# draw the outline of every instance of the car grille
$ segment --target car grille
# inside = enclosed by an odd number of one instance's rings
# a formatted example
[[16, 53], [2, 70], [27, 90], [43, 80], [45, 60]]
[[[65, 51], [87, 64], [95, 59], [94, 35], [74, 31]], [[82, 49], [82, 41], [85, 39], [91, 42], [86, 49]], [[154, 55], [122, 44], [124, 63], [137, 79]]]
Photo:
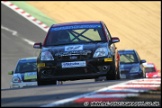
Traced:
[[85, 60], [89, 59], [92, 55], [91, 56], [91, 51], [89, 50], [85, 50], [83, 51], [74, 51], [64, 52], [60, 52], [55, 54], [55, 59], [58, 61], [62, 61], [77, 60]]
[[[46, 71], [46, 75], [45, 73], [44, 76], [52, 76], [50, 75], [54, 76], [58, 76], [62, 75], [60, 76], [72, 75], [87, 74], [95, 73], [99, 71], [100, 70], [96, 69], [98, 68], [91, 65], [89, 65], [85, 68], [82, 67], [78, 68], [68, 68], [64, 69], [58, 68], [54, 69], [50, 70], [52, 69], [48, 69], [44, 70]], [[43, 71], [42, 69], [41, 71]]]
[[95, 73], [96, 71], [92, 69], [82, 68], [73, 68], [71, 69], [59, 69], [55, 71], [57, 72], [53, 75], [64, 75], [62, 76], [68, 75], [72, 75], [80, 74], [84, 74], [88, 73], [86, 74]]
[[128, 70], [124, 70], [120, 72], [122, 73], [120, 74], [126, 74], [130, 72]]

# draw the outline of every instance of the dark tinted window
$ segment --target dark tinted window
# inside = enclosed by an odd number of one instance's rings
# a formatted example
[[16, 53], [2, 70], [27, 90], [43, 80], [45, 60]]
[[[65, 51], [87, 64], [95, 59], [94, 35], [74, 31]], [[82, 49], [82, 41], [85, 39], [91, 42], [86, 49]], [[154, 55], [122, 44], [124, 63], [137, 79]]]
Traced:
[[33, 72], [37, 70], [37, 67], [36, 62], [19, 62], [17, 65], [15, 72], [16, 73], [30, 72]]
[[81, 25], [67, 26], [63, 26], [59, 27], [51, 28], [48, 34], [47, 39], [45, 43], [45, 45], [54, 45], [69, 44], [82, 43], [95, 42], [106, 41], [105, 37], [102, 30], [102, 26], [99, 24], [91, 24], [89, 25]]
[[120, 55], [120, 62], [123, 63], [137, 63], [138, 61], [136, 54], [133, 52], [121, 52]]
[[146, 73], [151, 72], [155, 72], [155, 68], [153, 67], [145, 67], [145, 71]]

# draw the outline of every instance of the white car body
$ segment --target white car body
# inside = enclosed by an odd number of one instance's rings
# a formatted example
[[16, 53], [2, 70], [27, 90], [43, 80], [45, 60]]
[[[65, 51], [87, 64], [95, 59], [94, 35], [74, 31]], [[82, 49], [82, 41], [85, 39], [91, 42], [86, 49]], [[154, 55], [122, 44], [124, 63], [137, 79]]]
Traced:
[[36, 72], [37, 68], [36, 60], [37, 58], [35, 57], [26, 57], [28, 58], [23, 58], [19, 59], [15, 68], [15, 70], [8, 73], [8, 74], [13, 76], [12, 77], [10, 84], [10, 88], [19, 88], [31, 86], [37, 86], [37, 70]]
[[[17, 82], [17, 83], [11, 81], [10, 86], [10, 88], [21, 88], [31, 86], [37, 86], [37, 82], [36, 79], [31, 79], [34, 81], [27, 82], [23, 81], [22, 74], [18, 73], [19, 74], [13, 74], [12, 78], [15, 77], [19, 77], [21, 82]], [[36, 77], [36, 72], [29, 72], [34, 74], [33, 75], [32, 77]], [[24, 73], [26, 74], [30, 73], [28, 72]], [[29, 79], [30, 79], [30, 78], [29, 77]]]

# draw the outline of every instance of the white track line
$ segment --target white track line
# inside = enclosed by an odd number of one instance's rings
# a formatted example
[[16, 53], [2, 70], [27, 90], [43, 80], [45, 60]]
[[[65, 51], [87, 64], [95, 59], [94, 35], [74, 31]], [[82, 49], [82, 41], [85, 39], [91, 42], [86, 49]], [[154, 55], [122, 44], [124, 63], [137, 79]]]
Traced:
[[26, 42], [30, 45], [34, 45], [35, 42], [32, 41], [24, 38], [21, 39]]
[[18, 38], [19, 38], [26, 42], [30, 45], [34, 45], [35, 42], [32, 41], [28, 39], [24, 38], [23, 38], [19, 36], [18, 35], [17, 31], [13, 30], [3, 26], [4, 25], [1, 25], [1, 29], [5, 30], [9, 32], [11, 32], [12, 35], [17, 37]]
[[2, 25], [1, 24], [1, 29], [5, 30], [12, 33], [12, 35], [18, 37], [17, 31], [9, 29], [10, 28], [5, 27]]

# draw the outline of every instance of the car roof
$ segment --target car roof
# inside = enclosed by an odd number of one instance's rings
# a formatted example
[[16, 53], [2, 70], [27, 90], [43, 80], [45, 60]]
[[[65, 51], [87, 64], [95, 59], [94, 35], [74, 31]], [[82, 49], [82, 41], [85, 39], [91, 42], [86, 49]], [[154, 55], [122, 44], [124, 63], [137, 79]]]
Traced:
[[133, 49], [119, 49], [121, 50], [117, 50], [121, 52], [122, 51], [136, 51]]
[[118, 50], [119, 54], [121, 53], [134, 52], [136, 51], [133, 49], [120, 49], [122, 50]]
[[28, 62], [32, 61], [36, 61], [37, 57], [26, 57], [24, 58], [20, 58], [19, 61], [30, 61]]
[[102, 22], [103, 21], [79, 21], [81, 22], [77, 21], [79, 22], [66, 22], [57, 24], [53, 24], [52, 27], [63, 26], [72, 25], [85, 24], [96, 24], [97, 23], [98, 24]]
[[155, 67], [154, 63], [143, 63], [143, 66], [146, 67]]

